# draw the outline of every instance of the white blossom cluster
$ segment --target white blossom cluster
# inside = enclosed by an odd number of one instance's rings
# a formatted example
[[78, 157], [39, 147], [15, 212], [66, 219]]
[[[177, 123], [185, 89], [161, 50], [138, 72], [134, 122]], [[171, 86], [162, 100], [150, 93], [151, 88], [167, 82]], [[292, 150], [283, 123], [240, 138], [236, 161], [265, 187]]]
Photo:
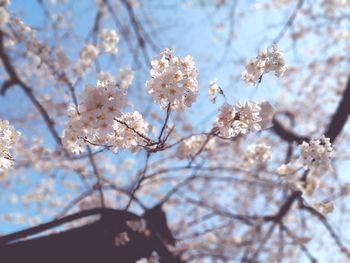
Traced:
[[321, 208], [322, 205], [314, 195], [315, 191], [321, 186], [320, 181], [318, 177], [320, 175], [312, 172], [308, 173], [306, 178], [301, 177], [301, 175], [298, 171], [298, 167], [296, 163], [287, 163], [289, 164], [284, 164], [277, 169], [277, 173], [281, 176], [281, 180], [292, 188], [293, 190], [301, 192], [304, 202], [310, 205], [317, 210], [323, 213], [323, 208]]
[[332, 202], [325, 202], [318, 200], [320, 199], [315, 196], [315, 191], [318, 189], [322, 188], [323, 185], [319, 177], [321, 173], [309, 172], [307, 178], [304, 182], [299, 182], [295, 183], [296, 189], [302, 192], [302, 196], [305, 202], [318, 211], [323, 214], [327, 214], [332, 212], [334, 207]]
[[91, 67], [92, 62], [94, 61], [99, 54], [99, 49], [95, 46], [91, 44], [88, 44], [84, 46], [79, 55], [79, 56], [75, 69], [76, 74], [80, 76], [81, 74]]
[[114, 152], [120, 148], [130, 149], [132, 151], [136, 151], [137, 147], [145, 144], [146, 136], [148, 132], [149, 128], [148, 123], [144, 120], [142, 116], [139, 112], [136, 111], [132, 113], [123, 113], [121, 117], [114, 122], [113, 127], [115, 133]]
[[[292, 185], [294, 189], [302, 192], [304, 201], [305, 201], [312, 207], [321, 213], [327, 214], [333, 211], [333, 203], [327, 202], [320, 202], [314, 195], [315, 191], [323, 186], [322, 182], [320, 178], [324, 173], [329, 168], [333, 149], [329, 138], [322, 135], [321, 138], [312, 140], [308, 143], [304, 141], [300, 146], [301, 156], [297, 161], [284, 164], [277, 169], [277, 173], [282, 176], [286, 176], [286, 177], [281, 178]], [[299, 180], [297, 176], [288, 177], [287, 175], [290, 175], [298, 172], [301, 167], [305, 169], [311, 169], [303, 180]]]
[[310, 169], [311, 171], [309, 174], [308, 178], [315, 177], [319, 176], [330, 167], [331, 158], [332, 156], [333, 148], [331, 144], [330, 139], [323, 135], [318, 139], [312, 139], [309, 143], [305, 142], [299, 145], [301, 156], [297, 162], [289, 162], [291, 163], [281, 165], [277, 170], [277, 173], [282, 176], [291, 174], [297, 171], [301, 166], [306, 169]]
[[207, 136], [203, 134], [199, 135], [196, 135], [189, 138], [183, 141], [177, 149], [176, 153], [178, 158], [181, 160], [194, 157], [194, 156], [202, 151], [210, 152], [214, 149], [215, 145], [215, 144], [214, 140], [209, 140]]
[[[316, 189], [318, 189], [321, 185], [320, 178], [324, 173], [330, 167], [330, 163], [333, 149], [331, 144], [330, 139], [322, 135], [320, 139], [315, 140], [315, 138], [308, 143], [304, 142], [299, 146], [301, 151], [300, 161], [302, 166], [306, 169], [310, 169], [306, 180], [299, 188], [303, 193], [303, 195], [308, 197], [312, 196]], [[318, 201], [314, 201], [312, 205], [313, 207], [323, 213], [325, 211], [330, 211], [329, 205], [324, 205]]]
[[190, 107], [197, 97], [198, 91], [197, 71], [195, 65], [191, 56], [187, 56], [183, 58], [176, 56], [174, 57], [170, 49], [166, 49], [160, 53], [161, 54], [151, 62], [152, 68], [150, 72], [151, 79], [145, 83], [149, 94], [154, 98], [154, 101], [160, 105], [161, 109], [165, 109], [170, 105], [172, 110], [182, 110], [186, 107]]
[[243, 155], [243, 161], [245, 166], [250, 167], [256, 165], [260, 165], [264, 164], [268, 161], [271, 160], [271, 147], [267, 145], [264, 143], [257, 143], [259, 144], [254, 144], [249, 146], [245, 153]]
[[209, 83], [208, 94], [208, 98], [210, 102], [215, 103], [217, 95], [218, 95], [221, 90], [217, 83], [217, 80], [216, 79], [214, 80]]
[[[148, 124], [143, 120], [141, 115], [137, 112], [131, 113], [122, 113], [121, 108], [126, 105], [127, 101], [126, 91], [129, 81], [122, 82], [119, 85], [110, 74], [101, 73], [96, 86], [86, 85], [82, 98], [82, 102], [78, 107], [78, 112], [73, 106], [69, 111], [70, 120], [66, 125], [63, 134], [63, 143], [66, 148], [75, 153], [83, 152], [83, 146], [88, 144], [110, 146], [114, 152], [121, 148], [135, 148], [136, 145], [141, 144], [139, 134], [146, 134], [148, 131]], [[127, 76], [127, 80], [133, 79], [125, 73], [132, 71], [121, 71], [122, 75]], [[121, 90], [120, 86], [124, 87]]]
[[101, 46], [100, 48], [106, 52], [109, 53], [115, 54], [118, 52], [117, 45], [119, 41], [119, 38], [115, 30], [109, 30], [103, 29], [101, 33], [101, 39], [102, 41]]
[[238, 102], [233, 106], [225, 102], [221, 107], [218, 116], [216, 120], [215, 125], [219, 130], [219, 135], [223, 137], [228, 138], [234, 137], [240, 134], [246, 134], [252, 131], [258, 131], [262, 129], [259, 123], [262, 119], [260, 116], [261, 107], [258, 103], [250, 101], [243, 103]]
[[308, 169], [317, 168], [327, 168], [330, 166], [330, 162], [332, 154], [332, 146], [329, 138], [326, 138], [324, 135], [319, 139], [316, 140], [314, 139], [309, 142], [310, 143], [304, 142], [299, 146], [301, 151], [301, 161], [304, 168], [310, 168]]
[[0, 120], [0, 172], [10, 168], [11, 167], [13, 163], [13, 159], [10, 153], [11, 149], [15, 146], [16, 142], [18, 141], [21, 134], [17, 131], [15, 130], [13, 126], [11, 126], [7, 120]]
[[131, 69], [129, 68], [125, 68], [120, 70], [118, 75], [117, 77], [117, 81], [119, 85], [120, 88], [124, 90], [127, 90], [130, 86], [133, 80], [133, 73]]
[[276, 172], [281, 176], [282, 176], [288, 175], [294, 173], [297, 169], [297, 167], [291, 163], [286, 163], [288, 164], [283, 164], [278, 168], [277, 168]]
[[283, 75], [287, 68], [286, 68], [284, 60], [282, 51], [276, 46], [278, 45], [273, 45], [271, 51], [267, 49], [261, 50], [256, 58], [252, 58], [247, 60], [245, 68], [241, 75], [243, 81], [248, 85], [255, 85], [259, 81], [263, 74], [273, 71], [275, 75], [279, 77]]

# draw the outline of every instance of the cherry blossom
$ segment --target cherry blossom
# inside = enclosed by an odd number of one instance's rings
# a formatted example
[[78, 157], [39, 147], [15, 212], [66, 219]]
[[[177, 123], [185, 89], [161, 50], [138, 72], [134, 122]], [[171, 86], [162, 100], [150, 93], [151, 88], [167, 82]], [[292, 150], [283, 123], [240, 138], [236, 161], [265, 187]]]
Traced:
[[199, 135], [196, 135], [184, 140], [179, 146], [177, 149], [177, 157], [181, 160], [187, 158], [191, 158], [195, 157], [195, 155], [200, 153], [203, 151], [209, 153], [214, 149], [215, 145], [215, 144], [214, 140], [203, 134]]
[[195, 100], [198, 92], [197, 72], [195, 65], [191, 56], [187, 56], [183, 58], [176, 56], [174, 57], [170, 49], [165, 49], [151, 62], [152, 68], [150, 72], [152, 78], [145, 83], [148, 91], [148, 94], [152, 96], [155, 102], [160, 105], [161, 109], [166, 109], [170, 105], [171, 109], [178, 110], [182, 110], [187, 107], [190, 107]]
[[132, 113], [123, 113], [121, 117], [117, 118], [114, 122], [113, 127], [115, 134], [114, 144], [113, 148], [115, 152], [119, 148], [124, 148], [132, 150], [130, 151], [135, 151], [139, 148], [137, 147], [146, 145], [148, 140], [147, 135], [149, 128], [149, 124], [144, 120], [142, 116], [139, 112], [136, 111]]
[[208, 94], [208, 98], [210, 102], [215, 103], [217, 95], [221, 90], [217, 83], [217, 80], [214, 80], [209, 83]]
[[277, 168], [276, 172], [280, 175], [282, 176], [287, 175], [294, 173], [297, 169], [296, 166], [290, 163], [286, 164], [282, 164], [279, 168]]
[[15, 145], [18, 141], [21, 134], [17, 131], [10, 124], [7, 120], [0, 120], [0, 171], [5, 169], [9, 169], [13, 164], [13, 159], [10, 152], [11, 150]]
[[119, 38], [115, 30], [109, 30], [103, 29], [101, 33], [101, 39], [102, 41], [101, 46], [100, 48], [106, 52], [109, 53], [115, 54], [119, 51], [118, 50], [116, 46], [118, 44], [119, 40]]
[[70, 121], [66, 124], [63, 136], [63, 143], [67, 149], [77, 153], [83, 151], [83, 146], [89, 144], [108, 145], [115, 139], [115, 133], [113, 126], [115, 119], [121, 116], [121, 108], [125, 106], [127, 102], [126, 91], [118, 88], [116, 83], [111, 74], [101, 73], [97, 82], [97, 86], [86, 85], [82, 98], [82, 102], [76, 110], [73, 106], [70, 109]]
[[243, 159], [244, 165], [250, 167], [256, 165], [262, 165], [264, 164], [271, 159], [271, 147], [267, 145], [264, 143], [260, 143], [256, 144], [250, 145], [246, 151], [243, 155]]
[[76, 74], [80, 75], [84, 72], [91, 67], [92, 62], [95, 60], [99, 53], [99, 49], [95, 46], [91, 44], [88, 44], [84, 46], [79, 55], [79, 58], [75, 67], [75, 70]]
[[233, 106], [225, 102], [221, 107], [217, 118], [214, 126], [218, 128], [220, 136], [228, 138], [234, 137], [240, 134], [246, 134], [250, 132], [262, 130], [259, 124], [261, 120], [260, 113], [261, 108], [259, 103], [252, 102], [248, 102], [242, 103], [238, 102]]
[[260, 80], [263, 75], [271, 71], [275, 72], [275, 75], [278, 77], [282, 76], [286, 70], [285, 64], [282, 51], [276, 46], [278, 45], [273, 45], [271, 51], [267, 49], [260, 51], [258, 56], [255, 58], [248, 59], [246, 63], [245, 71], [242, 72], [242, 79], [246, 84], [250, 85], [254, 85]]
[[325, 168], [327, 169], [330, 165], [331, 158], [333, 149], [331, 143], [330, 144], [330, 139], [322, 135], [319, 140], [314, 139], [309, 142], [310, 143], [304, 142], [300, 145], [301, 155], [301, 159], [302, 165], [306, 168], [314, 168], [316, 169], [321, 168]]

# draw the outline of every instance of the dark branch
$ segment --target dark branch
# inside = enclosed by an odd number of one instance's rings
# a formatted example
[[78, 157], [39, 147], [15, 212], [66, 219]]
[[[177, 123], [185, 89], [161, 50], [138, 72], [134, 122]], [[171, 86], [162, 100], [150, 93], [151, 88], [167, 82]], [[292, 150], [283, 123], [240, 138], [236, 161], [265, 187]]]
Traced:
[[342, 130], [345, 125], [347, 120], [350, 113], [350, 102], [349, 104], [350, 98], [350, 77], [348, 77], [346, 87], [341, 100], [336, 111], [333, 116], [329, 125], [325, 133], [325, 136], [330, 138], [330, 141], [333, 143]]
[[4, 34], [0, 29], [0, 58], [3, 64], [6, 71], [10, 78], [9, 80], [12, 85], [16, 84], [20, 87], [36, 108], [42, 116], [50, 132], [54, 138], [58, 145], [61, 145], [61, 140], [59, 135], [54, 127], [54, 121], [50, 117], [48, 113], [35, 96], [32, 91], [32, 89], [21, 80], [15, 70], [10, 61], [10, 59], [6, 52], [4, 45]]
[[[94, 209], [78, 213], [49, 223], [10, 235], [1, 238], [0, 248], [1, 262], [13, 262], [20, 263], [29, 261], [39, 263], [83, 262], [92, 263], [100, 262], [107, 263], [118, 262], [133, 263], [142, 258], [149, 258], [154, 250], [159, 256], [159, 263], [181, 263], [182, 261], [170, 251], [164, 243], [169, 243], [174, 244], [175, 241], [167, 225], [165, 214], [159, 206], [151, 209], [141, 216], [125, 211], [104, 208]], [[26, 240], [17, 240], [23, 238], [84, 217], [97, 214], [101, 215], [100, 219], [92, 223], [61, 232], [45, 236], [38, 237]], [[146, 220], [145, 229], [139, 231], [131, 228], [129, 224], [131, 222]], [[122, 233], [128, 237], [123, 245], [115, 241]]]
[[300, 145], [303, 141], [307, 141], [306, 142], [310, 140], [308, 137], [299, 135], [296, 134], [291, 131], [288, 130], [274, 117], [272, 121], [273, 125], [273, 129], [276, 134], [282, 139], [288, 142], [296, 142]]

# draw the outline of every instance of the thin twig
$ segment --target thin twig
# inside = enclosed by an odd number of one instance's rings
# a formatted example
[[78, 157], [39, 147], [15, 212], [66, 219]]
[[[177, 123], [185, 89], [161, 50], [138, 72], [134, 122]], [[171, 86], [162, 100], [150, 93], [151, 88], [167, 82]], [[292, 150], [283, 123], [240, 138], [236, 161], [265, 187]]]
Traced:
[[280, 32], [279, 33], [275, 38], [273, 41], [274, 44], [278, 44], [278, 43], [283, 37], [287, 31], [293, 24], [296, 17], [304, 2], [304, 0], [299, 0], [296, 6], [296, 7], [291, 15]]
[[105, 207], [105, 201], [102, 186], [101, 182], [101, 178], [96, 164], [90, 146], [87, 146], [87, 149], [90, 162], [92, 166], [95, 177], [97, 181], [96, 185], [97, 189], [99, 192], [100, 197], [101, 207]]
[[130, 197], [130, 198], [124, 210], [127, 210], [130, 206], [134, 198], [134, 196], [136, 192], [140, 187], [142, 182], [145, 178], [146, 173], [148, 168], [149, 160], [151, 153], [149, 152], [147, 152], [146, 159], [144, 167], [142, 171], [139, 175], [134, 185], [131, 190]]

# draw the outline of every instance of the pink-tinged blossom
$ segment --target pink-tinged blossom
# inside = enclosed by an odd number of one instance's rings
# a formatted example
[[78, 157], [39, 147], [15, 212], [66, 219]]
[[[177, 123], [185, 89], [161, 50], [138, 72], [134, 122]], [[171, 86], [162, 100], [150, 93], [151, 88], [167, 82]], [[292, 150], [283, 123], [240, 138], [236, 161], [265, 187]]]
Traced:
[[115, 30], [109, 30], [103, 29], [101, 33], [101, 40], [102, 42], [100, 46], [100, 49], [108, 53], [117, 54], [118, 50], [117, 47], [118, 41], [119, 43], [119, 38]]
[[169, 49], [165, 49], [162, 53], [151, 62], [152, 68], [150, 72], [151, 76], [150, 80], [146, 82], [146, 85], [148, 92], [153, 98], [156, 103], [160, 105], [161, 109], [166, 109], [169, 104], [173, 110], [182, 110], [187, 107], [190, 107], [196, 99], [198, 92], [197, 70], [191, 56], [187, 56], [183, 58], [176, 56], [174, 57]]
[[208, 94], [208, 98], [210, 102], [215, 103], [216, 99], [216, 98], [218, 94], [221, 90], [217, 83], [217, 80], [216, 79], [214, 80], [209, 83]]
[[286, 163], [288, 164], [282, 164], [279, 168], [278, 167], [276, 171], [278, 175], [283, 176], [291, 174], [297, 171], [298, 167], [297, 168], [294, 164], [290, 163]]
[[78, 108], [78, 112], [73, 106], [69, 110], [70, 121], [66, 124], [63, 136], [63, 143], [66, 148], [73, 152], [78, 153], [84, 150], [83, 148], [87, 143], [101, 145], [109, 145], [117, 140], [115, 140], [116, 133], [113, 127], [116, 118], [118, 118], [122, 115], [121, 110], [127, 103], [126, 90], [118, 88], [118, 84], [110, 74], [104, 73], [100, 73], [96, 86], [87, 85], [82, 96], [82, 101]]
[[315, 138], [308, 143], [304, 142], [299, 146], [301, 151], [301, 155], [300, 159], [304, 168], [311, 169], [319, 170], [319, 168], [325, 169], [329, 168], [333, 149], [331, 144], [330, 139], [322, 135], [320, 139], [315, 140]]
[[257, 58], [251, 58], [247, 60], [245, 68], [241, 75], [242, 79], [246, 84], [251, 85], [255, 85], [259, 81], [263, 74], [269, 73], [269, 72], [273, 71], [278, 78], [283, 75], [287, 68], [286, 68], [282, 51], [276, 46], [278, 45], [273, 45], [271, 51], [267, 49], [260, 51]]
[[0, 172], [10, 168], [13, 164], [13, 159], [10, 152], [17, 142], [18, 141], [21, 134], [17, 131], [15, 130], [13, 126], [11, 126], [7, 120], [0, 120]]
[[82, 49], [79, 55], [78, 61], [77, 62], [75, 66], [75, 73], [80, 76], [81, 75], [88, 69], [90, 68], [93, 62], [97, 57], [99, 54], [99, 49], [95, 46], [91, 44], [86, 44]]
[[133, 73], [131, 69], [130, 68], [120, 69], [118, 76], [117, 77], [117, 82], [119, 83], [119, 87], [123, 90], [128, 90], [133, 80]]
[[218, 127], [219, 135], [223, 137], [228, 138], [234, 137], [240, 134], [247, 134], [247, 133], [261, 130], [260, 121], [262, 120], [260, 116], [260, 112], [261, 108], [259, 104], [254, 102], [248, 102], [242, 103], [238, 102], [233, 106], [225, 102], [221, 108], [220, 108], [218, 116], [215, 123], [215, 127]]
[[115, 138], [113, 150], [116, 151], [120, 148], [130, 149], [131, 151], [135, 151], [138, 146], [142, 146], [146, 144], [146, 138], [149, 128], [149, 124], [144, 120], [142, 116], [139, 112], [136, 111], [132, 113], [123, 113], [121, 117], [114, 121], [113, 127], [115, 134]]
[[201, 152], [212, 152], [215, 146], [215, 143], [213, 139], [210, 140], [206, 135], [202, 134], [200, 135], [195, 135], [185, 140], [181, 143], [177, 149], [176, 155], [180, 160], [188, 158], [193, 158], [197, 154]]
[[271, 161], [271, 147], [267, 145], [264, 143], [257, 143], [259, 144], [254, 144], [249, 146], [245, 152], [243, 154], [243, 160], [244, 166], [249, 167], [251, 167], [257, 165], [257, 166], [266, 164], [270, 159]]

